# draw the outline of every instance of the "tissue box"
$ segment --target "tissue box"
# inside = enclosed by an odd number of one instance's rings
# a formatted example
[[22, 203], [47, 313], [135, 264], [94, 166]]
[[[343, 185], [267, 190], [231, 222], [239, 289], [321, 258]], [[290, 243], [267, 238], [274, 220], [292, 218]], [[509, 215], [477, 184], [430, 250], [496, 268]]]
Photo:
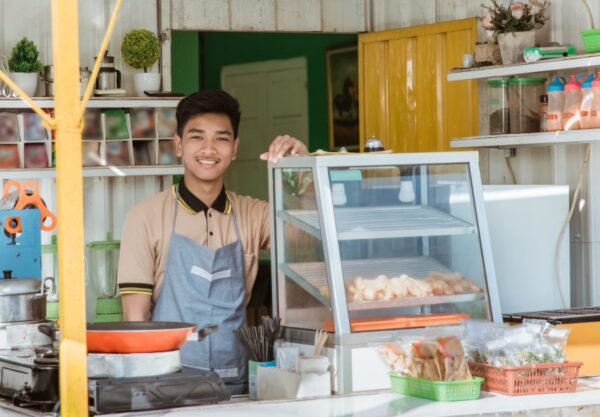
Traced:
[[263, 362], [258, 362], [249, 360], [248, 370], [249, 392], [249, 399], [257, 399], [257, 369], [265, 367], [275, 367], [277, 362], [273, 361]]
[[297, 373], [273, 367], [265, 367], [259, 366], [257, 369], [257, 399], [262, 400], [287, 399], [297, 399], [321, 396], [327, 396], [331, 395], [331, 376], [329, 370], [321, 374], [315, 373]]

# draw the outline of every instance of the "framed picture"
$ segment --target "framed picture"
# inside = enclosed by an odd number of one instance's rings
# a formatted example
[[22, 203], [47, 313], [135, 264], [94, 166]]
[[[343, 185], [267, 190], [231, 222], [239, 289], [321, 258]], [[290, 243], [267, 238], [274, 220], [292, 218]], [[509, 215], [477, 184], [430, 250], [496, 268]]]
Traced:
[[84, 125], [82, 133], [83, 140], [102, 140], [101, 113], [100, 109], [94, 108], [87, 108], [84, 113]]
[[13, 113], [0, 112], [0, 142], [19, 142], [19, 135], [17, 114]]
[[174, 108], [157, 108], [158, 128], [158, 138], [166, 138], [168, 139], [173, 138], [176, 132], [176, 116]]
[[156, 137], [154, 108], [138, 108], [136, 109], [131, 109], [131, 122], [132, 138], [152, 138]]
[[326, 51], [327, 79], [328, 105], [329, 143], [330, 150], [338, 150], [341, 146], [356, 150], [359, 145], [359, 120], [358, 97], [358, 51], [357, 46], [347, 46]]
[[42, 119], [37, 113], [31, 112], [24, 112], [22, 115], [23, 119], [24, 133], [24, 140], [33, 142], [38, 141], [44, 141], [48, 139], [47, 131], [43, 125]]

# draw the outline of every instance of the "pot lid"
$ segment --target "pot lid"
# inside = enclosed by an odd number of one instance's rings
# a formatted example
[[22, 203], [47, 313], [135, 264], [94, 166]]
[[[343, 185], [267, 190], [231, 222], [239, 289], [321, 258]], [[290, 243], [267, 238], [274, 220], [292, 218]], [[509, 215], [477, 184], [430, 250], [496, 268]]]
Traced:
[[545, 83], [546, 82], [546, 78], [542, 77], [515, 77], [510, 79], [510, 83], [512, 84], [523, 85], [541, 85]]
[[492, 87], [496, 87], [495, 88], [508, 86], [510, 80], [507, 78], [501, 78], [497, 79], [491, 79], [487, 81], [487, 84]]
[[7, 274], [9, 276], [12, 274], [6, 272], [13, 272], [11, 271], [4, 271], [5, 278], [0, 280], [0, 295], [11, 295], [31, 293], [37, 293], [41, 292], [41, 280], [28, 278], [6, 278]]

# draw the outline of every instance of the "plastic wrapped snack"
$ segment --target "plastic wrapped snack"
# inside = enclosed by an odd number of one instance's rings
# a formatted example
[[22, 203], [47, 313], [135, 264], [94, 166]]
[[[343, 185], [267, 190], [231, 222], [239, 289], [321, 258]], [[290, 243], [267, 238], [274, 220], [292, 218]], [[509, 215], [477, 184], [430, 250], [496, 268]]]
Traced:
[[413, 361], [411, 348], [410, 344], [406, 344], [402, 345], [398, 343], [389, 342], [382, 345], [377, 348], [378, 355], [381, 359], [389, 368], [393, 372], [406, 375], [417, 376], [417, 373]]
[[443, 361], [444, 373], [444, 381], [468, 380], [472, 379], [465, 356], [464, 349], [460, 339], [450, 336], [451, 337], [438, 338], [439, 347], [436, 353], [439, 361]]
[[570, 330], [566, 328], [560, 328], [549, 324], [544, 330], [541, 336], [542, 343], [545, 348], [544, 362], [561, 363], [565, 361], [565, 354], [564, 354]]
[[443, 381], [444, 372], [443, 368], [443, 364], [436, 360], [436, 352], [438, 349], [438, 343], [434, 341], [417, 341], [412, 344], [413, 356], [418, 374], [422, 378], [437, 381]]

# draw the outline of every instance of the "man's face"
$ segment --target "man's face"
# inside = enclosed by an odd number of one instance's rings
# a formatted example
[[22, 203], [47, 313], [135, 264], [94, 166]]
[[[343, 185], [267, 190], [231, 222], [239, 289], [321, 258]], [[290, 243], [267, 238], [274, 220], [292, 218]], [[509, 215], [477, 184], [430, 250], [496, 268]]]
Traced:
[[221, 180], [231, 162], [235, 158], [240, 141], [234, 137], [233, 129], [229, 117], [222, 114], [208, 113], [192, 117], [183, 128], [183, 137], [175, 136], [175, 146], [177, 154], [182, 159], [186, 177], [191, 176], [191, 181], [212, 182]]

